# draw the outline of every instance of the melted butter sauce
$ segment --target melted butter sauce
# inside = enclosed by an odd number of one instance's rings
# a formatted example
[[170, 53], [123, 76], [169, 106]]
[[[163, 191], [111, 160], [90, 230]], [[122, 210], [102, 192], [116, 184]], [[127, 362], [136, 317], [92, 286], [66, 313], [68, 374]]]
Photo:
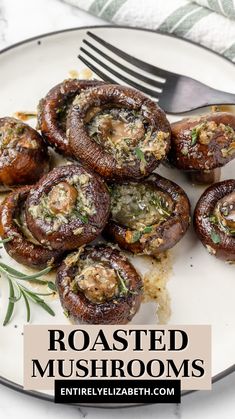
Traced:
[[160, 255], [158, 259], [148, 256], [142, 255], [138, 256], [134, 256], [127, 254], [129, 259], [136, 269], [140, 274], [142, 278], [144, 286], [144, 291], [142, 301], [143, 303], [154, 302], [156, 303], [156, 323], [160, 324], [164, 324], [168, 322], [170, 318], [171, 314], [171, 300], [170, 295], [167, 288], [167, 283], [172, 274], [173, 259], [172, 255], [170, 251]]

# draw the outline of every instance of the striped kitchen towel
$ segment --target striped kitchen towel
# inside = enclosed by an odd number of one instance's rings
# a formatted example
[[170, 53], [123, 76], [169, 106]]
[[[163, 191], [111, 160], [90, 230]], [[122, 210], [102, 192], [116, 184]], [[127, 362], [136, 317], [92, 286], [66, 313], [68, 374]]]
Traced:
[[66, 2], [89, 12], [110, 22], [121, 25], [140, 27], [155, 29], [162, 32], [169, 33], [194, 41], [220, 53], [235, 63], [235, 0], [131, 0], [63, 0]]

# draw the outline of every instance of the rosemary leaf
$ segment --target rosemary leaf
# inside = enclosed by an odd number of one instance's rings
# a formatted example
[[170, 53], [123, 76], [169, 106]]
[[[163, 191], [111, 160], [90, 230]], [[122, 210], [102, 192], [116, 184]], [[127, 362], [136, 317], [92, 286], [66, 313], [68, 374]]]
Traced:
[[56, 292], [57, 290], [55, 283], [51, 281], [47, 281], [49, 282], [47, 284], [49, 289], [51, 289], [51, 290]]
[[50, 315], [55, 316], [55, 314], [54, 312], [49, 305], [44, 302], [44, 300], [39, 297], [38, 294], [35, 293], [25, 289], [25, 292], [28, 297], [33, 301], [38, 304], [41, 308], [48, 312]]
[[21, 288], [21, 292], [25, 303], [27, 316], [27, 322], [31, 321], [30, 320], [30, 307], [28, 299], [24, 291]]
[[5, 318], [3, 324], [3, 326], [6, 326], [9, 322], [11, 318], [13, 313], [15, 301], [14, 303], [13, 301], [15, 298], [14, 288], [12, 280], [9, 278], [8, 277], [9, 287], [9, 301], [7, 310]]
[[[5, 273], [13, 278], [25, 280], [29, 280], [36, 279], [50, 272], [52, 268], [50, 267], [48, 267], [31, 275], [27, 275], [20, 272], [1, 262], [0, 263], [0, 270], [4, 271]], [[45, 281], [40, 281], [43, 283], [45, 283]]]

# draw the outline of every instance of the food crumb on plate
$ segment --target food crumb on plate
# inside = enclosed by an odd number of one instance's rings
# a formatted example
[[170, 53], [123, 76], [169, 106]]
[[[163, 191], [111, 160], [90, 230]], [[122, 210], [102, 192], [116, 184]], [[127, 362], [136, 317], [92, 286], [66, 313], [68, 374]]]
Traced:
[[13, 116], [14, 117], [22, 121], [26, 121], [30, 119], [36, 118], [37, 116], [37, 112], [31, 111], [18, 111], [14, 113]]
[[143, 276], [144, 287], [144, 291], [143, 302], [147, 302], [154, 301], [157, 303], [157, 309], [156, 314], [158, 323], [163, 324], [167, 323], [171, 315], [171, 309], [170, 305], [171, 301], [169, 293], [167, 289], [167, 283], [171, 273], [172, 273], [172, 264], [170, 252], [167, 252], [159, 256], [158, 261], [152, 258], [152, 266]]

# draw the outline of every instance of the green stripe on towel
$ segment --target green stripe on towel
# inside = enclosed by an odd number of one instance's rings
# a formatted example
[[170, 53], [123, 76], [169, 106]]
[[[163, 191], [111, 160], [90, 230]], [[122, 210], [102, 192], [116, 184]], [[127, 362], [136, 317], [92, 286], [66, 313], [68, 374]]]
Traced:
[[104, 7], [105, 5], [108, 1], [109, 0], [94, 0], [90, 6], [88, 10], [88, 12], [93, 13], [91, 14], [99, 15], [99, 14]]
[[235, 19], [235, 5], [233, 1], [234, 0], [221, 0], [225, 15], [229, 17], [231, 19]]
[[111, 20], [118, 11], [127, 0], [112, 0], [110, 4], [107, 5], [107, 7], [105, 7], [103, 11], [99, 16], [105, 19], [110, 20]]
[[174, 29], [173, 33], [177, 34], [177, 35], [182, 37], [186, 35], [194, 26], [197, 23], [202, 19], [212, 13], [212, 12], [207, 9], [203, 8], [199, 9], [201, 10], [198, 10], [183, 21], [182, 22], [181, 24]]
[[213, 10], [221, 14], [223, 14], [224, 13], [218, 0], [207, 0], [208, 4], [209, 7]]
[[231, 60], [234, 60], [235, 58], [235, 43], [233, 43], [229, 48], [224, 51], [223, 55]]
[[172, 32], [172, 31], [177, 24], [179, 22], [184, 18], [188, 16], [188, 14], [193, 12], [197, 10], [198, 6], [194, 4], [189, 4], [182, 6], [177, 9], [168, 16], [161, 24], [158, 29], [165, 32]]

